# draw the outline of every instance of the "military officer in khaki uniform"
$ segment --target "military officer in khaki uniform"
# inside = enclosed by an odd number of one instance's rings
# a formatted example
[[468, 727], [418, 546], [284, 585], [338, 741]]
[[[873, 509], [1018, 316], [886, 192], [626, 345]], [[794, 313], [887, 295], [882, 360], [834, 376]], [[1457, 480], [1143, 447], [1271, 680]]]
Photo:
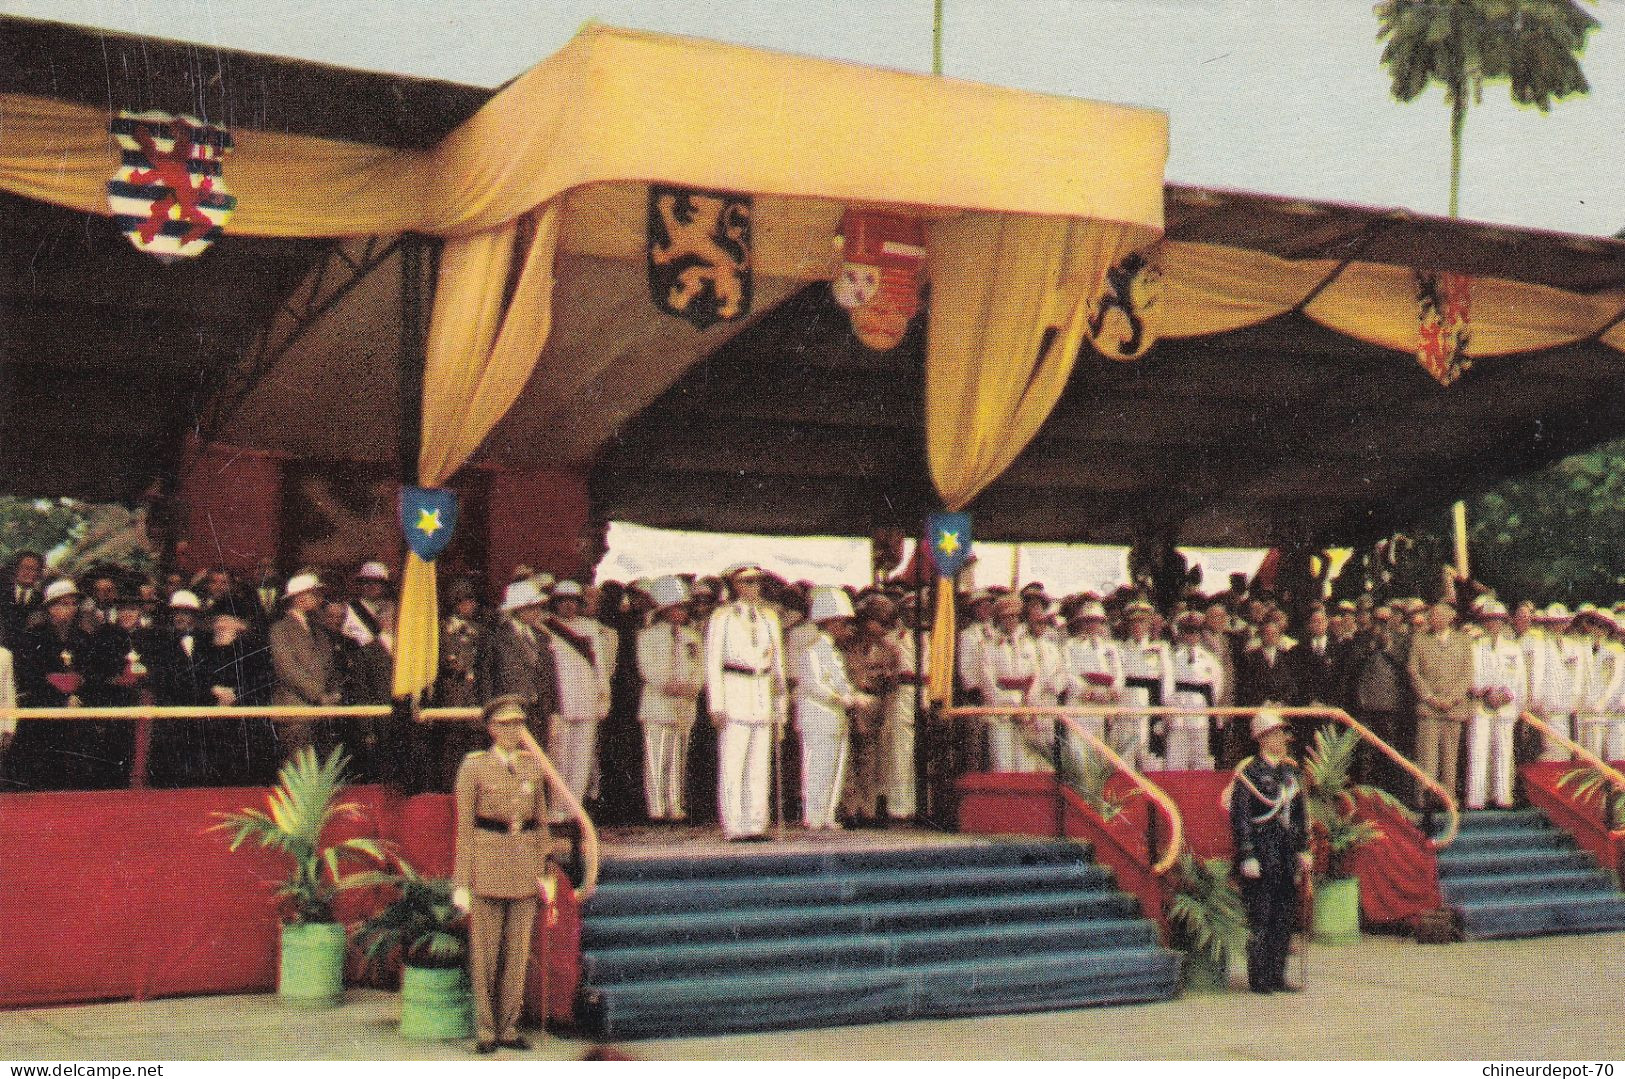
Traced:
[[547, 862], [551, 850], [544, 776], [538, 759], [521, 749], [521, 732], [526, 716], [525, 702], [515, 694], [492, 699], [483, 712], [493, 747], [467, 755], [455, 779], [456, 841], [453, 878], [455, 903], [470, 914], [470, 970], [476, 1013], [476, 1051], [486, 1055], [501, 1047], [529, 1050], [530, 1042], [518, 1033], [533, 929], [537, 919], [539, 891], [551, 898], [554, 883]]

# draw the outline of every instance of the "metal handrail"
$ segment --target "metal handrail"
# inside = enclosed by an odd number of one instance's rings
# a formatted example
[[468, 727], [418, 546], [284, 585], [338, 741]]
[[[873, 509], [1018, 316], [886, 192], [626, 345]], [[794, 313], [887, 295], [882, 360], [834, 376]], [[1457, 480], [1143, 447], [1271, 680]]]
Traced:
[[1079, 735], [1133, 781], [1163, 812], [1170, 822], [1171, 829], [1166, 854], [1150, 868], [1153, 874], [1161, 875], [1173, 866], [1184, 845], [1184, 829], [1182, 816], [1172, 798], [1120, 756], [1103, 741], [1076, 722], [1082, 716], [1102, 714], [1099, 708], [1071, 708], [1063, 706], [993, 707], [983, 706], [966, 706], [945, 709], [942, 714], [946, 717], [991, 718], [1017, 718], [1029, 716], [1046, 716], [1058, 719], [1074, 733]]
[[1201, 709], [1171, 706], [1113, 706], [1029, 706], [994, 709], [979, 708], [953, 709], [954, 714], [996, 713], [1002, 715], [1040, 715], [1082, 717], [1143, 716], [1188, 716], [1229, 717], [1250, 716], [1266, 709], [1286, 717], [1321, 718], [1335, 720], [1354, 730], [1441, 800], [1448, 814], [1446, 829], [1439, 838], [1428, 838], [1435, 851], [1449, 846], [1459, 834], [1460, 812], [1454, 795], [1343, 709], [1325, 706], [1232, 706]]
[[[313, 719], [386, 718], [395, 713], [391, 705], [277, 706], [273, 705], [187, 706], [136, 705], [132, 706], [27, 707], [0, 710], [0, 721], [71, 720], [207, 720], [253, 718], [290, 722]], [[547, 779], [564, 797], [580, 830], [584, 866], [582, 885], [574, 890], [578, 900], [584, 901], [595, 890], [600, 871], [599, 837], [594, 824], [527, 727], [522, 729], [526, 749], [537, 758]], [[442, 707], [414, 710], [414, 721], [480, 721], [484, 711], [477, 707]]]
[[[1518, 720], [1532, 726], [1567, 749], [1573, 754], [1603, 774], [1619, 793], [1625, 794], [1625, 776], [1606, 762], [1603, 758], [1555, 729], [1544, 720], [1529, 711], [1521, 711]], [[1625, 839], [1625, 828], [1609, 830], [1610, 839]], [[1609, 824], [1605, 816], [1605, 828]], [[1604, 807], [1606, 813], [1606, 799]]]

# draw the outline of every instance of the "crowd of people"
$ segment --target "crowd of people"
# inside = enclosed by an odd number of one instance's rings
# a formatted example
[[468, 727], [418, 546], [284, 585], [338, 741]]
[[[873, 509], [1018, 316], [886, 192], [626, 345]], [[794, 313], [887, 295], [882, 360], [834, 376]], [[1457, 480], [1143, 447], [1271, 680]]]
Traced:
[[[970, 770], [1045, 771], [1073, 740], [1032, 716], [919, 727], [930, 647], [929, 609], [919, 590], [893, 580], [861, 588], [811, 587], [744, 563], [717, 577], [681, 575], [593, 586], [519, 568], [491, 610], [474, 580], [456, 579], [446, 590], [439, 674], [429, 703], [464, 707], [515, 695], [574, 794], [611, 820], [678, 821], [715, 814], [729, 838], [763, 837], [774, 813], [791, 813], [814, 831], [910, 819], [921, 809], [918, 787]], [[1124, 710], [1081, 723], [1143, 770], [1231, 768], [1248, 752], [1247, 724], [1198, 711], [1220, 706], [1321, 705], [1344, 708], [1474, 807], [1511, 804], [1517, 754], [1567, 757], [1561, 743], [1526, 746], [1515, 736], [1517, 715], [1526, 708], [1601, 755], [1625, 757], [1625, 612], [1504, 604], [1484, 594], [1459, 616], [1452, 599], [1359, 599], [1294, 606], [1234, 575], [1227, 590], [1152, 604], [1144, 588], [1051, 597], [1040, 583], [961, 595], [955, 701], [989, 706], [1090, 705]], [[389, 567], [368, 561], [335, 586], [313, 570], [246, 580], [222, 568], [156, 580], [109, 567], [73, 578], [49, 576], [40, 555], [25, 551], [8, 565], [0, 600], [0, 704], [67, 707], [134, 704], [319, 706], [389, 703], [396, 613]], [[271, 720], [157, 720], [145, 768], [153, 786], [263, 784], [299, 746], [346, 747], [356, 778], [447, 791], [466, 752], [484, 744], [478, 724], [288, 717]], [[0, 721], [0, 773], [8, 789], [91, 789], [128, 786], [137, 738], [130, 721]], [[1358, 777], [1411, 798], [1421, 795], [1382, 754], [1362, 752]], [[1300, 753], [1316, 721], [1293, 721]], [[1189, 715], [1146, 715], [1149, 706], [1192, 708]]]

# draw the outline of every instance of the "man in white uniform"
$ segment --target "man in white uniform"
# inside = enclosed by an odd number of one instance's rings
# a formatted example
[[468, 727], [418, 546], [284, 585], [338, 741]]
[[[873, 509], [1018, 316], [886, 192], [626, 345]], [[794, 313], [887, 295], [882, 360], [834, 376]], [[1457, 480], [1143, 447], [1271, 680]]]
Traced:
[[[1019, 596], [1005, 595], [994, 603], [994, 629], [980, 650], [980, 673], [978, 682], [985, 704], [994, 707], [1017, 707], [1029, 704], [1039, 673], [1039, 659], [1033, 638], [1021, 630], [1023, 604]], [[989, 719], [987, 726], [988, 766], [993, 772], [1015, 772], [1028, 770], [1030, 757], [1013, 715]]]
[[[1544, 653], [1538, 666], [1531, 670], [1531, 708], [1559, 733], [1572, 740], [1576, 738], [1575, 719], [1581, 706], [1589, 655], [1588, 641], [1570, 629], [1572, 619], [1566, 606], [1555, 602], [1539, 613], [1537, 619], [1543, 629]], [[1555, 740], [1547, 738], [1540, 760], [1551, 762], [1568, 761], [1571, 757], [1570, 750]]]
[[[1174, 691], [1169, 702], [1173, 706], [1205, 709], [1214, 707], [1223, 690], [1222, 667], [1219, 660], [1200, 640], [1207, 619], [1201, 611], [1190, 610], [1181, 615], [1177, 623], [1177, 639], [1173, 648]], [[1171, 771], [1190, 770], [1213, 770], [1214, 762], [1209, 750], [1209, 717], [1203, 714], [1167, 717], [1167, 769]]]
[[[1128, 629], [1121, 650], [1125, 680], [1124, 703], [1133, 706], [1162, 706], [1170, 701], [1174, 691], [1173, 664], [1168, 642], [1155, 638], [1151, 629], [1155, 609], [1144, 599], [1134, 599], [1123, 608]], [[1114, 717], [1109, 728], [1113, 750], [1143, 769], [1152, 764], [1151, 716], [1141, 713]], [[1155, 721], [1166, 730], [1164, 719]]]
[[680, 578], [667, 575], [645, 586], [655, 606], [652, 623], [637, 632], [636, 655], [642, 686], [639, 714], [644, 736], [644, 781], [647, 813], [651, 820], [685, 820], [684, 792], [689, 744], [697, 713], [697, 700], [704, 683], [703, 638], [689, 623], [688, 588]]
[[1497, 806], [1510, 809], [1513, 805], [1514, 733], [1518, 715], [1525, 706], [1528, 682], [1522, 646], [1508, 634], [1508, 612], [1504, 605], [1491, 598], [1478, 608], [1484, 634], [1473, 643], [1471, 696], [1476, 704], [1467, 735], [1466, 808], [1484, 809], [1487, 793], [1491, 793]]
[[[1071, 632], [1064, 649], [1064, 666], [1068, 685], [1067, 704], [1080, 706], [1117, 704], [1122, 698], [1125, 683], [1122, 657], [1119, 644], [1107, 634], [1108, 616], [1104, 607], [1097, 599], [1082, 603], [1069, 627]], [[1101, 740], [1105, 739], [1106, 724], [1103, 716], [1081, 717], [1074, 721]]]
[[802, 791], [803, 821], [808, 830], [839, 830], [837, 816], [849, 764], [848, 711], [867, 702], [849, 677], [843, 647], [854, 634], [854, 610], [847, 592], [836, 588], [814, 588], [809, 603], [808, 623], [818, 628], [815, 638], [791, 658], [796, 690], [796, 720], [802, 744]]
[[890, 820], [906, 820], [915, 816], [917, 807], [915, 757], [918, 692], [922, 684], [922, 671], [929, 670], [929, 631], [920, 625], [918, 593], [910, 592], [903, 597], [897, 626], [890, 632], [890, 640], [898, 655], [897, 682], [885, 701], [880, 745], [882, 753], [880, 777]]
[[[610, 697], [609, 660], [603, 655], [604, 643], [597, 623], [583, 614], [583, 588], [577, 581], [565, 580], [555, 586], [550, 602], [552, 614], [545, 622], [557, 672], [559, 695], [557, 716], [551, 724], [546, 749], [576, 800], [585, 801], [595, 768], [599, 724], [608, 715]], [[568, 811], [559, 799], [552, 809], [556, 823], [568, 820]]]
[[772, 742], [781, 732], [786, 712], [786, 680], [781, 628], [777, 616], [762, 602], [763, 569], [753, 563], [734, 567], [724, 575], [735, 599], [712, 614], [706, 633], [706, 687], [711, 722], [718, 728], [719, 812], [724, 837], [730, 841], [766, 839], [769, 816]]
[[1605, 752], [1613, 705], [1620, 697], [1621, 686], [1625, 681], [1625, 664], [1620, 649], [1612, 639], [1615, 626], [1611, 613], [1583, 603], [1576, 612], [1574, 626], [1584, 631], [1589, 638], [1582, 646], [1585, 668], [1584, 688], [1581, 695], [1575, 740], [1593, 753], [1601, 755]]

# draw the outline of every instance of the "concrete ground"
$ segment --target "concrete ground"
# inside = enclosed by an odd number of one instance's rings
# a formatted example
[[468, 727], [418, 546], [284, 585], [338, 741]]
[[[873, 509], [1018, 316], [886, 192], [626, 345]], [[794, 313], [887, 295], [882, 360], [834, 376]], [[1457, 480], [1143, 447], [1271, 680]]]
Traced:
[[[1625, 961], [1625, 933], [1432, 946], [1390, 937], [1368, 937], [1355, 946], [1313, 948], [1306, 993], [1260, 997], [1243, 991], [1136, 1006], [764, 1034], [626, 1043], [616, 1048], [632, 1057], [663, 1060], [970, 1059], [1333, 1059], [1625, 1060], [1625, 1028], [1617, 1022], [1617, 989]], [[0, 1014], [0, 1058], [16, 1062], [83, 1060], [327, 1059], [477, 1060], [464, 1043], [405, 1042], [393, 1030], [399, 1002], [392, 994], [352, 989], [340, 1008], [310, 1012], [286, 1008], [269, 995], [194, 998], [25, 1010]], [[566, 1060], [579, 1058], [593, 1047], [584, 1040], [548, 1035], [531, 1054], [499, 1052], [498, 1059]], [[1294, 956], [1288, 974], [1295, 979], [1299, 968]]]

